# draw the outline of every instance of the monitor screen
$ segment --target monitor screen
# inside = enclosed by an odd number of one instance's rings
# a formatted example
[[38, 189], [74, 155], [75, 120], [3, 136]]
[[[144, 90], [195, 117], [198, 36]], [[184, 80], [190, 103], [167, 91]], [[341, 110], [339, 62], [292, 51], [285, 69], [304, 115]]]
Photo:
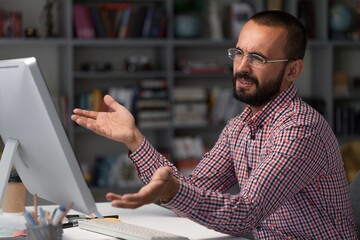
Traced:
[[0, 162], [0, 201], [2, 201], [11, 168], [14, 165], [28, 191], [32, 194], [36, 194], [40, 197], [53, 203], [68, 206], [71, 202], [73, 209], [86, 214], [97, 213], [93, 197], [86, 183], [59, 116], [35, 58], [20, 58], [0, 61], [0, 134], [5, 146], [2, 158]]

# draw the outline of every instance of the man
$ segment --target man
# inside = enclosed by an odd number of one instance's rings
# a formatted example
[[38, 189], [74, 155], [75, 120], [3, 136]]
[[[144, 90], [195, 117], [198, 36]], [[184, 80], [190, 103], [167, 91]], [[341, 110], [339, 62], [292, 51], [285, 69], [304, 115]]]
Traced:
[[[243, 113], [228, 122], [215, 145], [202, 159], [200, 163], [189, 177], [184, 176], [167, 160], [154, 149], [135, 125], [133, 116], [108, 95], [103, 99], [112, 112], [95, 112], [75, 109], [72, 119], [80, 125], [108, 138], [125, 144], [131, 152], [130, 156], [143, 182], [147, 184], [138, 193], [121, 195], [107, 193], [107, 199], [111, 200], [114, 207], [134, 208], [160, 199], [164, 206], [183, 216], [214, 230], [240, 237], [251, 230], [255, 238], [264, 239], [283, 239], [287, 238], [314, 239], [356, 239], [356, 234], [349, 197], [348, 186], [336, 137], [322, 116], [299, 98], [293, 81], [300, 75], [304, 66], [303, 60], [307, 42], [305, 29], [297, 19], [287, 13], [279, 11], [265, 11], [256, 14], [245, 24], [240, 33], [236, 47], [228, 50], [229, 57], [233, 60], [234, 78], [234, 97], [247, 104]], [[240, 191], [238, 195], [223, 193], [234, 184], [238, 184]]]

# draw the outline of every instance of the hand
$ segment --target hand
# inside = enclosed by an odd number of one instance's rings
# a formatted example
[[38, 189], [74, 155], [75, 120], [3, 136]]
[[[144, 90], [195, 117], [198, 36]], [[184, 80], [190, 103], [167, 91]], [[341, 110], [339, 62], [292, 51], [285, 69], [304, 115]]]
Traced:
[[104, 101], [105, 105], [109, 108], [110, 112], [98, 112], [79, 109], [77, 108], [73, 110], [73, 114], [70, 118], [78, 124], [100, 135], [108, 138], [112, 140], [120, 142], [126, 144], [128, 148], [132, 151], [136, 150], [143, 142], [143, 136], [135, 125], [135, 120], [131, 113], [124, 107], [118, 103], [109, 95], [104, 95]]
[[176, 194], [178, 190], [180, 185], [180, 181], [173, 176], [172, 176], [170, 167], [162, 167], [157, 169], [153, 175], [152, 180], [145, 186], [140, 189], [139, 192], [132, 194], [119, 195], [112, 193], [106, 194], [106, 198], [110, 201], [112, 201], [111, 205], [115, 207], [126, 208], [136, 208], [141, 206], [147, 204], [155, 202], [160, 199], [166, 202], [171, 200]]

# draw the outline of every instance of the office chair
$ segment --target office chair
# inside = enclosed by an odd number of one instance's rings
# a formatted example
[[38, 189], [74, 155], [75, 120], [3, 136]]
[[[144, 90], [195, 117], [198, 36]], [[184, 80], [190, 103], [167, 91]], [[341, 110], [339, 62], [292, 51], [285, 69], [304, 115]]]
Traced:
[[360, 238], [360, 172], [358, 172], [356, 176], [350, 185], [350, 192], [351, 202], [353, 207], [354, 217], [355, 224], [358, 231], [357, 236], [359, 240]]

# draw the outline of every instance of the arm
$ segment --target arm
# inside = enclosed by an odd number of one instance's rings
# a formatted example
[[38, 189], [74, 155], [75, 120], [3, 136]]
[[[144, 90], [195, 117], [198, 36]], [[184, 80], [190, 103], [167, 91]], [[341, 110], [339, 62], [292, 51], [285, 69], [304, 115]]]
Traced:
[[178, 193], [165, 206], [183, 216], [185, 216], [201, 224], [218, 231], [233, 235], [240, 236], [257, 227], [261, 222], [280, 208], [283, 203], [291, 199], [303, 189], [310, 185], [316, 178], [320, 178], [326, 170], [327, 159], [323, 142], [319, 139], [317, 135], [312, 133], [311, 129], [304, 127], [295, 128], [291, 129], [286, 129], [274, 139], [274, 144], [269, 155], [266, 156], [251, 174], [245, 185], [241, 186], [241, 192], [237, 195], [222, 194], [218, 192], [201, 189], [187, 183], [181, 183]]
[[[109, 108], [110, 112], [98, 112], [79, 109], [74, 109], [71, 119], [80, 125], [98, 134], [107, 138], [124, 144], [128, 147], [130, 151], [136, 151], [141, 146], [144, 141], [144, 137], [143, 135], [136, 126], [134, 118], [130, 112], [124, 107], [116, 102], [109, 94], [103, 97], [105, 105]], [[115, 206], [120, 205], [116, 202], [123, 200], [127, 202], [134, 198], [142, 200], [127, 204], [126, 207], [133, 208], [162, 199], [166, 200], [174, 196], [178, 189], [179, 185], [179, 180], [171, 176], [171, 168], [161, 168], [156, 172], [154, 173], [151, 183], [140, 190], [137, 194], [129, 195], [124, 197], [111, 193], [106, 194], [107, 199], [112, 200], [112, 205]]]
[[[233, 162], [230, 156], [227, 141], [227, 136], [230, 123], [222, 132], [217, 142], [211, 151], [204, 156], [195, 170], [190, 176], [186, 177], [181, 174], [173, 164], [156, 151], [152, 145], [145, 139], [141, 147], [129, 155], [134, 163], [138, 175], [147, 185], [136, 194], [118, 195], [110, 192], [107, 196], [108, 200], [112, 200], [112, 205], [117, 207], [132, 208], [156, 201], [160, 199], [164, 202], [169, 201], [176, 194], [181, 182], [187, 183], [198, 187], [220, 191], [226, 190], [236, 182], [236, 177], [234, 171]], [[160, 185], [158, 176], [165, 170], [160, 170], [165, 167], [171, 173], [163, 183], [166, 187]], [[160, 192], [164, 193], [168, 192], [169, 194], [161, 196]], [[160, 187], [163, 190], [159, 191]]]
[[220, 191], [224, 191], [237, 182], [234, 170], [233, 160], [230, 152], [227, 138], [231, 129], [230, 130], [231, 122], [224, 129], [220, 135], [218, 140], [212, 149], [204, 155], [195, 169], [190, 175], [185, 177], [174, 165], [163, 156], [156, 151], [156, 150], [146, 139], [141, 147], [129, 155], [134, 164], [138, 174], [142, 181], [146, 183], [150, 181], [153, 174], [157, 169], [163, 166], [171, 167], [173, 175], [178, 179], [184, 182], [187, 182], [201, 188], [210, 189]]

